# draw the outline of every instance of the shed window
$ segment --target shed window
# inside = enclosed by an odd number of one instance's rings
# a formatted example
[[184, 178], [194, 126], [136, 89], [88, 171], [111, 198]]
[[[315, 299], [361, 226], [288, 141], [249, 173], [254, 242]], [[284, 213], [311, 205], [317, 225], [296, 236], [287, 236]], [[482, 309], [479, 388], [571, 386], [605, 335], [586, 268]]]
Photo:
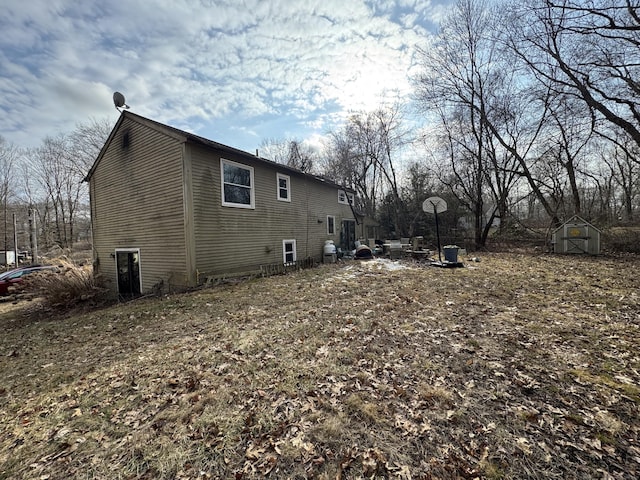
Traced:
[[291, 264], [296, 261], [296, 239], [290, 240], [283, 240], [283, 261], [285, 265]]
[[277, 198], [281, 201], [286, 201], [290, 202], [291, 198], [290, 177], [286, 175], [278, 173], [277, 176], [277, 186], [278, 194]]
[[254, 208], [254, 168], [227, 160], [221, 159], [222, 197], [222, 205], [226, 206], [242, 208]]

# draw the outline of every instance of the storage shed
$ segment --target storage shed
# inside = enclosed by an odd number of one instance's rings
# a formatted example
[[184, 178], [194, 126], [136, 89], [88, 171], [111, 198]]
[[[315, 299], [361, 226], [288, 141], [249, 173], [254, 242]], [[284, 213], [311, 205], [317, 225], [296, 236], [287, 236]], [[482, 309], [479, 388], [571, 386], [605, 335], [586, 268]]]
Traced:
[[567, 221], [553, 232], [552, 239], [553, 249], [554, 253], [575, 254], [583, 254], [598, 255], [600, 252], [600, 243], [601, 231], [585, 220], [577, 215], [575, 215]]

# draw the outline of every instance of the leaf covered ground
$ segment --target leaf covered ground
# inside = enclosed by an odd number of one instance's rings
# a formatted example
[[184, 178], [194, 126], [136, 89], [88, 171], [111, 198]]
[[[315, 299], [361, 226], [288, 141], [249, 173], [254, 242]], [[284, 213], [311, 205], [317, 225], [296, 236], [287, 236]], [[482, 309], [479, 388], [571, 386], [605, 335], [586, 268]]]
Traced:
[[408, 261], [377, 260], [328, 265], [287, 275], [226, 284], [183, 294], [136, 301], [86, 313], [63, 316], [48, 314], [34, 302], [2, 309], [0, 322], [0, 479], [105, 479], [312, 478], [335, 479], [376, 478], [421, 479], [634, 479], [640, 477], [640, 315], [637, 258], [581, 257], [505, 253], [483, 255], [480, 262], [465, 262], [465, 268], [442, 269]]

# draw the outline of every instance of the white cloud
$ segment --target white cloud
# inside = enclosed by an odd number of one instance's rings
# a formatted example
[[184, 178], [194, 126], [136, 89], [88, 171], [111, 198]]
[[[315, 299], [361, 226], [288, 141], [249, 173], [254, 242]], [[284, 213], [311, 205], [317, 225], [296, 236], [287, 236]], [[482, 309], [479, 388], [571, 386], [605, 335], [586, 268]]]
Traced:
[[10, 1], [0, 22], [0, 102], [0, 134], [21, 145], [36, 144], [46, 135], [54, 135], [90, 117], [116, 116], [110, 97], [115, 90], [123, 92], [134, 112], [176, 125], [192, 124], [199, 134], [233, 145], [233, 139], [214, 138], [215, 134], [245, 131], [244, 136], [278, 137], [278, 133], [266, 131], [270, 114], [293, 120], [288, 131], [321, 132], [347, 110], [375, 108], [384, 95], [406, 96], [410, 89], [407, 72], [412, 68], [414, 46], [426, 40], [425, 20], [437, 11], [430, 0], [407, 0], [366, 2], [353, 0], [297, 1], [286, 0], [206, 1], [169, 0], [116, 2], [35, 1]]

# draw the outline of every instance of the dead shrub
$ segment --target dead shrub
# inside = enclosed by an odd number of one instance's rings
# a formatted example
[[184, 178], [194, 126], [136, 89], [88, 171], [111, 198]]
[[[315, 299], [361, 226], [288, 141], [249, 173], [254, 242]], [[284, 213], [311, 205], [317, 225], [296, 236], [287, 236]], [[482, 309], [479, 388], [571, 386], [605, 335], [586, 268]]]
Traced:
[[59, 270], [44, 270], [28, 275], [16, 290], [22, 293], [28, 293], [42, 298], [44, 305], [58, 309], [67, 309], [96, 300], [106, 291], [99, 286], [93, 274], [93, 268], [89, 265], [77, 266], [65, 260], [57, 264]]
[[609, 251], [616, 252], [640, 253], [640, 228], [635, 227], [618, 227], [616, 228], [612, 228], [603, 234], [603, 244]]

